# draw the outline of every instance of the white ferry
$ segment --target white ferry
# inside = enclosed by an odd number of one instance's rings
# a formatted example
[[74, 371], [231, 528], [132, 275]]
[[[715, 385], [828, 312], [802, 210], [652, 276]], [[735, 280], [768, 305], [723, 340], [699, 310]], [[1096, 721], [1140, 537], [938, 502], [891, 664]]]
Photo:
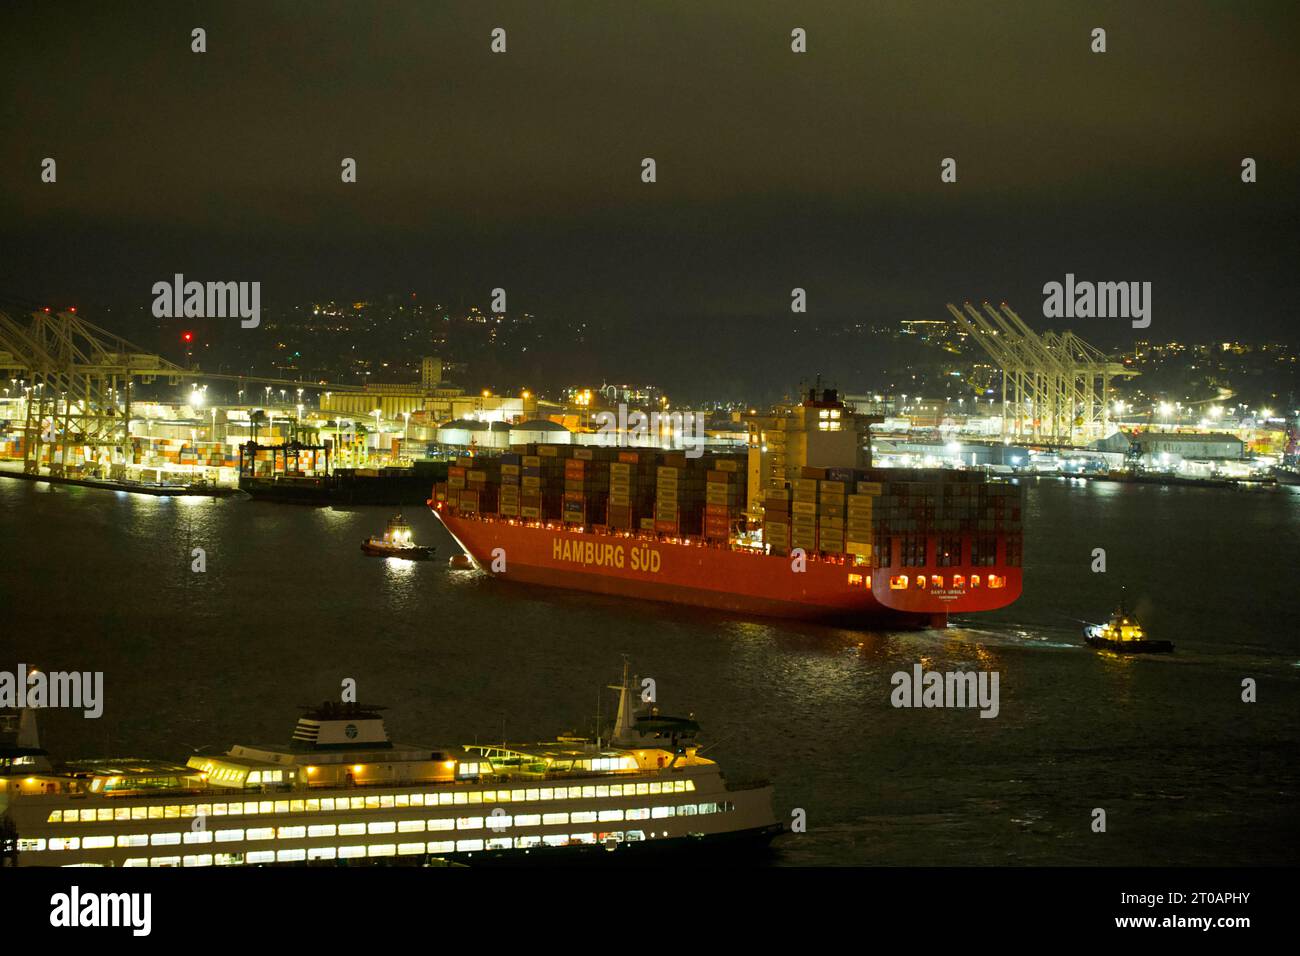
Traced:
[[378, 707], [328, 703], [304, 712], [288, 745], [238, 745], [222, 756], [192, 756], [185, 765], [137, 759], [77, 761], [54, 767], [36, 738], [34, 711], [23, 711], [0, 744], [0, 865], [183, 867], [261, 865], [426, 864], [498, 862], [562, 863], [586, 858], [644, 860], [661, 850], [765, 847], [783, 828], [773, 815], [771, 785], [728, 786], [717, 763], [700, 755], [695, 720], [634, 712], [635, 693], [625, 666], [615, 724], [609, 739], [568, 737], [536, 744], [431, 748], [392, 743]]

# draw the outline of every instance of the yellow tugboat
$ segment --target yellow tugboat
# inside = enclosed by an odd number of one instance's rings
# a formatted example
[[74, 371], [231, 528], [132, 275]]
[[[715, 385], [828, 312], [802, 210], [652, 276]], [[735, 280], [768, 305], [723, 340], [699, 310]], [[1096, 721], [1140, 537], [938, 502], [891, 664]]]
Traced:
[[426, 560], [432, 557], [434, 549], [430, 547], [417, 545], [413, 542], [411, 530], [400, 512], [389, 521], [383, 537], [370, 537], [362, 542], [361, 549], [368, 556], [397, 558], [405, 560]]
[[1136, 617], [1129, 612], [1122, 601], [1106, 625], [1087, 625], [1084, 629], [1085, 640], [1092, 647], [1123, 653], [1171, 653], [1175, 649], [1171, 641], [1150, 639]]

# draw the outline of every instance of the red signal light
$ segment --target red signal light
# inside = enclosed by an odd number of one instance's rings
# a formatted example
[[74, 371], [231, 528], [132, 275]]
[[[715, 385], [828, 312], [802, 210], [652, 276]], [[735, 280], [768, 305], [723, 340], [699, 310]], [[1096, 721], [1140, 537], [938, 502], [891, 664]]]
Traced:
[[193, 338], [193, 334], [189, 331], [185, 331], [182, 336], [184, 342], [188, 343], [192, 342]]

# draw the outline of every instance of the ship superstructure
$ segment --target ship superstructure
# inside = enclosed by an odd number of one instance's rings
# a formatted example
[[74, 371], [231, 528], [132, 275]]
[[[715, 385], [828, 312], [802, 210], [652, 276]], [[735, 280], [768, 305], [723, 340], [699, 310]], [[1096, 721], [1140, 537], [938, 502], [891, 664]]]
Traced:
[[0, 749], [0, 821], [11, 845], [10, 863], [51, 866], [208, 866], [573, 860], [591, 853], [643, 857], [653, 852], [722, 845], [761, 846], [782, 830], [773, 815], [771, 785], [731, 786], [716, 763], [700, 754], [696, 721], [634, 710], [634, 681], [625, 671], [614, 730], [593, 738], [568, 736], [533, 744], [470, 745], [435, 748], [395, 743], [387, 735], [381, 707], [332, 703], [304, 710], [289, 744], [238, 745], [222, 756], [191, 756], [185, 765], [140, 759], [77, 761], [55, 767], [30, 739]]

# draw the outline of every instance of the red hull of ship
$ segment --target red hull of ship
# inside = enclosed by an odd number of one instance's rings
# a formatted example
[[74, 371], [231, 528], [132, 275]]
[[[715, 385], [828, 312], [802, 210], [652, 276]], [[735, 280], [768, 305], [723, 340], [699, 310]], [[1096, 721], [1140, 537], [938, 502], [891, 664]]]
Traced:
[[[578, 531], [556, 525], [548, 526], [461, 515], [434, 506], [433, 511], [479, 568], [506, 580], [709, 608], [734, 613], [837, 623], [943, 624], [948, 614], [993, 610], [1011, 604], [1021, 593], [1020, 567], [957, 567], [910, 569], [912, 583], [918, 571], [942, 576], [947, 588], [892, 588], [888, 569], [857, 567], [825, 560], [808, 560], [803, 572], [794, 572], [790, 558], [687, 541]], [[952, 575], [980, 575], [985, 581], [990, 573], [1005, 579], [1001, 588], [951, 587]], [[491, 571], [498, 548], [505, 570]]]

